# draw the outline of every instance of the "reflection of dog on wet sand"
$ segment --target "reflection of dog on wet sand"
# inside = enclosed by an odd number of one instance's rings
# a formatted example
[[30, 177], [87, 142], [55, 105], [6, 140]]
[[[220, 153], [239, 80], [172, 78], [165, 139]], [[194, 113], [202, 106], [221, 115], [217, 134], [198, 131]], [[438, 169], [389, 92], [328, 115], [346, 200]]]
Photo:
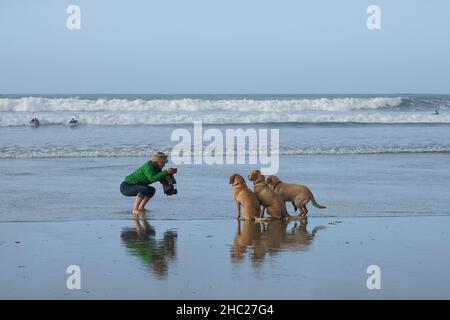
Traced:
[[[240, 261], [244, 258], [245, 254], [249, 249], [253, 249], [251, 256], [252, 262], [261, 262], [264, 258], [266, 254], [275, 254], [284, 249], [295, 250], [304, 250], [312, 241], [319, 230], [324, 228], [321, 226], [315, 227], [310, 233], [307, 229], [307, 220], [302, 220], [299, 225], [297, 221], [292, 228], [288, 228], [292, 222], [284, 220], [275, 220], [264, 223], [249, 221], [238, 222], [236, 234], [231, 250], [231, 257], [234, 262]], [[243, 223], [242, 228], [240, 223]]]
[[296, 222], [291, 230], [287, 235], [286, 240], [287, 245], [294, 244], [294, 246], [298, 246], [300, 248], [304, 248], [308, 246], [312, 241], [315, 237], [318, 231], [323, 229], [326, 227], [320, 226], [314, 227], [310, 233], [307, 229], [307, 220], [305, 219], [300, 222], [299, 224]]
[[238, 221], [236, 233], [234, 241], [231, 252], [231, 256], [234, 261], [239, 261], [243, 258], [247, 248], [253, 245], [255, 241], [259, 240], [261, 237], [261, 227], [260, 223], [248, 220], [242, 222], [242, 228], [241, 225], [241, 221]]
[[287, 183], [283, 183], [277, 176], [272, 175], [267, 177], [266, 181], [269, 186], [273, 190], [282, 197], [284, 201], [288, 201], [292, 203], [296, 211], [300, 209], [299, 217], [305, 217], [308, 212], [306, 205], [310, 200], [315, 208], [323, 209], [327, 207], [321, 205], [317, 203], [310, 189], [304, 185]]

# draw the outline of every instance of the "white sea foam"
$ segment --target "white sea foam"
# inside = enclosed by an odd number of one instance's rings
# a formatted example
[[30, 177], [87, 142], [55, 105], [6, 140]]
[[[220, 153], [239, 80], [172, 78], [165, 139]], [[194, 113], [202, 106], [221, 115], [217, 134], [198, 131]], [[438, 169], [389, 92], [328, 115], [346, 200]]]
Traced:
[[[30, 119], [36, 116], [40, 119], [42, 125], [66, 124], [71, 117], [76, 117], [81, 124], [96, 125], [177, 124], [201, 120], [205, 123], [217, 124], [236, 123], [344, 123], [352, 122], [363, 123], [450, 123], [450, 112], [446, 112], [448, 106], [440, 100], [425, 107], [420, 99], [411, 104], [412, 99], [399, 97], [343, 98], [279, 99], [260, 100], [256, 99], [233, 99], [213, 100], [184, 98], [186, 99], [156, 99], [150, 100], [59, 98], [24, 97], [22, 98], [0, 98], [0, 126], [20, 126], [27, 125]], [[431, 115], [434, 110], [434, 104], [446, 109], [439, 116]]]
[[[450, 123], [450, 114], [443, 114], [436, 116], [421, 112], [357, 112], [351, 113], [347, 112], [337, 113], [326, 112], [316, 113], [311, 112], [295, 113], [262, 112], [256, 113], [229, 113], [225, 112], [191, 113], [182, 112], [170, 113], [158, 112], [146, 113], [140, 112], [126, 113], [122, 112], [114, 113], [107, 112], [77, 113], [62, 114], [60, 113], [38, 113], [41, 125], [60, 125], [67, 124], [70, 118], [75, 117], [79, 120], [80, 125], [140, 125], [175, 124], [192, 123], [201, 119], [206, 124], [249, 123]], [[28, 125], [30, 119], [37, 115], [34, 113], [18, 113], [4, 112], [0, 114], [0, 126], [23, 126]]]
[[[163, 151], [170, 154], [170, 148], [158, 148], [154, 150], [148, 147], [126, 146], [98, 146], [86, 147], [64, 146], [44, 146], [37, 148], [29, 148], [15, 146], [0, 148], [0, 159], [21, 159], [44, 158], [96, 158], [125, 157], [146, 157], [153, 152], [158, 151]], [[450, 153], [450, 147], [434, 145], [429, 146], [425, 145], [382, 145], [378, 146], [356, 146], [322, 147], [311, 146], [303, 147], [280, 147], [279, 154], [288, 156], [291, 155], [335, 155], [358, 154], [376, 154], [399, 153]], [[246, 154], [254, 152], [247, 151]]]
[[351, 97], [343, 98], [286, 99], [270, 99], [264, 100], [242, 99], [211, 100], [186, 98], [173, 100], [161, 99], [146, 100], [140, 99], [133, 100], [121, 99], [97, 99], [93, 100], [76, 98], [54, 98], [32, 97], [24, 97], [22, 98], [0, 98], [0, 112], [56, 112], [60, 111], [69, 112], [95, 112], [101, 111], [124, 112], [141, 112], [145, 111], [168, 112], [180, 111], [193, 112], [221, 111], [244, 112], [274, 112], [317, 111], [343, 111], [365, 109], [375, 109], [399, 106], [402, 102], [402, 97], [355, 98]]

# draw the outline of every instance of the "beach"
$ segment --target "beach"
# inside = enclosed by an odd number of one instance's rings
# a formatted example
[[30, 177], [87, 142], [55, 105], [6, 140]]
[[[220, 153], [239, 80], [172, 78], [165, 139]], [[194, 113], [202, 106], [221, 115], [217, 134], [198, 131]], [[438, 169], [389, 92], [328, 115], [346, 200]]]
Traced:
[[[145, 159], [128, 158], [108, 159], [67, 159], [1, 160], [3, 178], [14, 178], [1, 186], [2, 204], [2, 220], [0, 224], [1, 298], [78, 299], [385, 299], [450, 298], [450, 286], [446, 274], [450, 264], [450, 257], [447, 247], [450, 240], [448, 208], [450, 203], [448, 185], [448, 156], [420, 154], [412, 158], [407, 155], [374, 155], [286, 157], [282, 159], [282, 172], [287, 176], [304, 181], [312, 188], [318, 202], [328, 207], [320, 210], [311, 206], [307, 226], [298, 221], [261, 223], [242, 222], [239, 233], [228, 177], [231, 172], [249, 173], [250, 166], [181, 166], [178, 178], [179, 195], [167, 197], [157, 185], [157, 195], [149, 202], [148, 227], [142, 222], [138, 228], [131, 214], [132, 199], [123, 197], [118, 190], [121, 177]], [[67, 290], [66, 284], [68, 265], [79, 265], [82, 275], [81, 290]], [[381, 268], [381, 290], [368, 290], [366, 268], [375, 264]], [[18, 201], [24, 193], [29, 201]], [[292, 207], [288, 205], [289, 213], [295, 214]]]
[[[450, 238], [448, 229], [449, 217], [349, 218], [336, 219], [313, 217], [304, 229], [292, 222], [286, 225], [275, 222], [265, 224], [266, 230], [260, 232], [253, 226], [242, 223], [240, 235], [235, 220], [150, 220], [147, 233], [142, 226], [139, 236], [134, 222], [113, 220], [65, 222], [0, 223], [0, 250], [2, 264], [0, 297], [4, 299], [259, 299], [448, 299], [450, 295], [448, 276], [450, 257], [447, 248]], [[66, 289], [66, 268], [70, 265], [79, 265], [81, 272], [81, 290]], [[381, 270], [381, 290], [369, 290], [365, 284], [369, 275], [366, 271], [369, 265], [378, 265]]]
[[[321, 210], [311, 207], [310, 217], [361, 217], [433, 216], [448, 215], [450, 204], [450, 162], [447, 154], [377, 154], [373, 155], [338, 155], [281, 156], [279, 176], [283, 181], [301, 183], [310, 187], [318, 202], [328, 208]], [[28, 159], [0, 160], [2, 168], [0, 175], [7, 183], [0, 184], [1, 221], [55, 221], [132, 219], [130, 212], [134, 200], [120, 195], [119, 186], [125, 176], [147, 161], [147, 158], [70, 158], [66, 159]], [[177, 175], [179, 195], [173, 196], [164, 195], [160, 183], [153, 184], [157, 190], [156, 195], [149, 204], [149, 219], [230, 219], [235, 217], [235, 207], [228, 178], [235, 172], [245, 177], [258, 166], [252, 165], [181, 165]], [[247, 180], [248, 187], [252, 188], [251, 183]], [[25, 194], [28, 201], [22, 201]], [[291, 213], [294, 209], [288, 204]]]
[[[303, 300], [426, 300], [435, 299], [450, 300], [450, 79], [450, 2], [398, 1], [196, 1], [142, 1], [130, 3], [115, 1], [18, 1], [0, 2], [0, 248], [0, 300], [145, 300], [144, 315], [213, 316], [219, 304], [224, 306], [221, 315], [254, 314], [277, 316], [300, 314]], [[281, 309], [274, 300], [294, 300]]]
[[[450, 128], [447, 114], [450, 104], [449, 97], [226, 97], [168, 98], [120, 97], [0, 97], [0, 299], [379, 299], [450, 299], [450, 286], [446, 273], [450, 266], [448, 225], [450, 221]], [[126, 176], [148, 161], [153, 152], [160, 150], [170, 153], [175, 143], [170, 137], [176, 129], [193, 130], [191, 120], [204, 120], [203, 129], [224, 132], [228, 129], [260, 130], [269, 129], [279, 131], [278, 176], [282, 181], [307, 185], [324, 209], [309, 207], [308, 222], [237, 222], [229, 178], [234, 172], [246, 177], [252, 170], [261, 168], [261, 163], [201, 164], [175, 164], [170, 157], [168, 167], [177, 166], [178, 195], [164, 196], [160, 183], [155, 183], [156, 195], [149, 202], [146, 220], [136, 224], [131, 213], [134, 198], [121, 195], [119, 186]], [[81, 289], [68, 290], [68, 266], [80, 267]], [[380, 271], [380, 289], [369, 289], [367, 281], [374, 267]], [[27, 119], [36, 115], [43, 121], [40, 127], [26, 126]], [[73, 117], [80, 119], [79, 126], [68, 126], [64, 121]], [[436, 105], [440, 106], [442, 117], [429, 116]], [[288, 213], [295, 215], [292, 205], [287, 203]], [[291, 109], [293, 122], [284, 114]]]

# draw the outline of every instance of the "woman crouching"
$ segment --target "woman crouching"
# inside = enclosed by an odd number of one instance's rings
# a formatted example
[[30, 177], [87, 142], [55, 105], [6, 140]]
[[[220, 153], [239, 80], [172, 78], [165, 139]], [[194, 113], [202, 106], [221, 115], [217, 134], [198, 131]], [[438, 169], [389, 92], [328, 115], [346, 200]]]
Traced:
[[141, 214], [144, 214], [146, 210], [145, 206], [155, 193], [155, 188], [149, 185], [157, 181], [163, 183], [168, 176], [171, 176], [177, 172], [177, 168], [170, 168], [166, 170], [162, 170], [168, 161], [167, 159], [167, 155], [162, 152], [158, 152], [152, 156], [151, 160], [146, 163], [138, 169], [126, 177], [120, 186], [120, 192], [126, 196], [136, 196], [136, 197], [133, 209], [133, 213], [136, 218]]

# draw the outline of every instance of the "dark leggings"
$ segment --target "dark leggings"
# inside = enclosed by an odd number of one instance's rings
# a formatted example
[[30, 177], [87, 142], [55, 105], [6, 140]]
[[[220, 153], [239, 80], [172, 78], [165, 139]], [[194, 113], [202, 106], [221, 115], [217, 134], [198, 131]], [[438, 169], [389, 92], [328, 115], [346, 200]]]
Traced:
[[138, 196], [142, 198], [147, 197], [151, 198], [154, 194], [155, 194], [156, 190], [154, 187], [146, 185], [137, 185], [129, 184], [124, 181], [124, 182], [121, 183], [120, 187], [120, 191], [123, 195], [128, 196]]

